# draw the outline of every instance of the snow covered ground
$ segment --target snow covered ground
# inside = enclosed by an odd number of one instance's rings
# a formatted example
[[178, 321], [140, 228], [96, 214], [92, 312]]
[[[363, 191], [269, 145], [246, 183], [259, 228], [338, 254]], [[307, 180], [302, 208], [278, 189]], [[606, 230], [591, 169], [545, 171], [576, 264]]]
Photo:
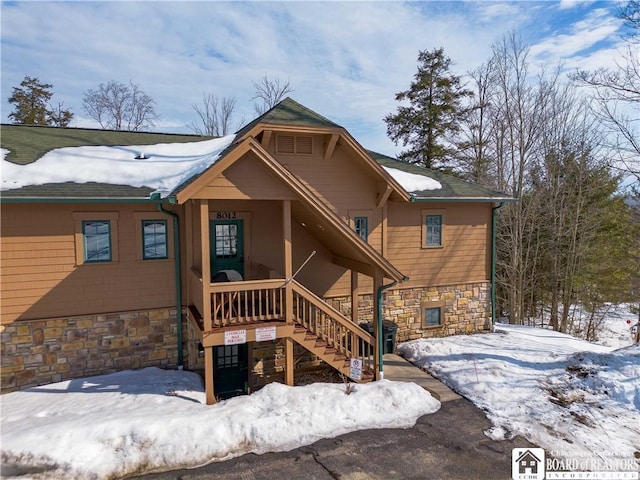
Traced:
[[[283, 451], [359, 429], [412, 426], [419, 416], [437, 411], [440, 404], [416, 384], [385, 381], [356, 386], [356, 391], [346, 396], [344, 384], [321, 383], [300, 387], [271, 384], [250, 396], [237, 397], [212, 406], [204, 406], [204, 393], [200, 378], [192, 373], [151, 368], [68, 381], [0, 396], [3, 474], [13, 465], [32, 472], [28, 479], [113, 478], [136, 473], [191, 467], [252, 452]], [[640, 451], [640, 346], [632, 346], [626, 321], [637, 317], [619, 308], [608, 319], [602, 342], [612, 346], [594, 344], [542, 328], [498, 325], [496, 333], [419, 340], [399, 345], [400, 352], [482, 408], [494, 426], [485, 433], [496, 440], [519, 435], [544, 448], [556, 458], [602, 460], [596, 469], [614, 460], [620, 469], [638, 468]]]
[[384, 381], [354, 386], [356, 390], [347, 396], [344, 384], [321, 383], [297, 387], [273, 383], [251, 395], [234, 398], [206, 407], [203, 387], [199, 375], [182, 371], [168, 371], [152, 368], [62, 382], [4, 395], [0, 399], [2, 411], [1, 433], [3, 475], [13, 467], [32, 472], [29, 478], [64, 479], [116, 478], [137, 473], [198, 466], [212, 461], [224, 460], [250, 452], [284, 451], [360, 429], [412, 426], [420, 416], [438, 411], [441, 404], [416, 384]]
[[617, 464], [620, 468], [640, 465], [640, 345], [633, 346], [626, 319], [636, 319], [636, 315], [618, 308], [608, 319], [600, 341], [611, 346], [591, 343], [542, 328], [497, 324], [495, 333], [412, 341], [401, 345], [399, 349], [401, 354], [426, 370], [485, 411], [493, 426], [486, 434], [495, 440], [519, 435], [544, 448], [554, 457], [573, 461], [598, 458], [604, 466]]

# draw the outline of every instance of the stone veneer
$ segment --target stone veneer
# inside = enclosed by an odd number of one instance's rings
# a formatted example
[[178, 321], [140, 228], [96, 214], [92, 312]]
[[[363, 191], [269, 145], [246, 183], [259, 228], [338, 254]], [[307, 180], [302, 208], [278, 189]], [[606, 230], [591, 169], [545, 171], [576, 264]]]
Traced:
[[4, 393], [29, 387], [82, 377], [111, 373], [116, 371], [154, 366], [175, 368], [177, 364], [177, 345], [175, 307], [141, 311], [49, 319], [17, 321], [0, 327], [1, 367], [1, 391]]
[[[150, 366], [175, 368], [177, 364], [177, 346], [175, 309], [164, 309], [40, 320], [18, 321], [0, 327], [1, 367], [1, 393], [64, 380]], [[443, 286], [386, 290], [383, 299], [383, 316], [397, 325], [396, 341], [401, 342], [414, 339], [487, 331], [490, 327], [490, 282]], [[272, 381], [284, 381], [284, 348], [282, 339], [274, 342], [252, 343], [250, 357], [250, 386], [253, 391]], [[192, 323], [183, 318], [183, 335], [185, 368], [192, 370], [203, 370], [204, 360], [198, 353], [198, 342]], [[436, 327], [422, 327], [422, 302], [435, 302], [442, 305], [443, 325]], [[310, 371], [324, 363], [295, 343], [294, 353], [296, 373]], [[359, 297], [359, 322], [371, 322], [373, 318], [373, 296], [369, 294]], [[349, 296], [327, 300], [335, 307], [350, 317], [351, 303]]]
[[[491, 308], [490, 297], [490, 282], [402, 289], [394, 289], [386, 290], [383, 295], [383, 319], [392, 321], [397, 325], [396, 342], [401, 342], [421, 338], [437, 337], [486, 331], [490, 329]], [[425, 301], [434, 306], [439, 303], [442, 307], [442, 325], [437, 327], [423, 327], [422, 308]], [[359, 296], [359, 322], [371, 322], [373, 318], [373, 296], [370, 294]], [[351, 301], [349, 297], [331, 298], [330, 303], [346, 315], [351, 316]]]

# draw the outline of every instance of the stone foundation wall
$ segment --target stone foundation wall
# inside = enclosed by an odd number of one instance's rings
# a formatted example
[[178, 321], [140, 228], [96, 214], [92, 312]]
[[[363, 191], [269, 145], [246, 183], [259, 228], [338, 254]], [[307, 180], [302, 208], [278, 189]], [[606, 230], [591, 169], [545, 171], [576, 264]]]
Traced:
[[165, 308], [152, 310], [25, 321], [17, 321], [11, 324], [0, 326], [1, 392], [5, 393], [29, 387], [70, 379], [110, 373], [117, 371], [151, 366], [172, 367], [177, 365], [176, 309]]
[[[430, 287], [386, 290], [383, 295], [383, 319], [393, 321], [397, 326], [396, 343], [421, 338], [437, 337], [486, 331], [490, 329], [491, 308], [490, 297], [490, 282], [464, 284]], [[426, 301], [435, 304], [439, 303], [442, 307], [442, 325], [435, 327], [423, 327], [422, 309]], [[359, 323], [372, 322], [374, 303], [372, 294], [359, 296]], [[330, 298], [330, 303], [347, 316], [351, 316], [351, 301], [349, 297]]]
[[[249, 367], [250, 373], [250, 386], [252, 392], [271, 382], [277, 382], [284, 383], [285, 379], [284, 373], [286, 364], [285, 355], [284, 339], [274, 340], [276, 341], [262, 342], [252, 342], [250, 345], [250, 363]], [[298, 344], [294, 342], [294, 375], [298, 376], [324, 367], [329, 368], [321, 359]]]

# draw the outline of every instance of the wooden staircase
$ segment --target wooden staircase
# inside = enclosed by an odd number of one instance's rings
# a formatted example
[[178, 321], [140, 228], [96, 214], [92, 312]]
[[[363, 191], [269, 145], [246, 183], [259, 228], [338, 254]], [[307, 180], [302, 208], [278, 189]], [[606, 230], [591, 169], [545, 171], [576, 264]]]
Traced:
[[[339, 372], [349, 378], [350, 378], [350, 355], [343, 353], [323, 340], [313, 333], [309, 331], [302, 325], [296, 324], [294, 331], [291, 337], [294, 341], [319, 358]], [[350, 379], [361, 383], [374, 380], [374, 372], [370, 369], [363, 370], [361, 380]]]
[[[354, 323], [339, 311], [328, 304], [294, 280], [292, 284], [293, 292], [293, 311], [295, 327], [291, 338], [297, 343], [352, 380], [360, 383], [374, 380], [374, 337]], [[359, 358], [363, 362], [362, 378], [357, 380], [350, 377], [350, 358]]]
[[205, 331], [205, 323], [197, 308], [193, 304], [188, 307], [188, 316], [194, 331], [199, 332], [199, 341], [206, 347], [224, 344], [224, 332], [233, 329], [247, 329], [249, 342], [254, 335], [257, 327], [268, 324], [277, 328], [277, 338], [288, 337], [341, 373], [350, 378], [350, 359], [355, 358], [362, 360], [362, 379], [352, 381], [365, 382], [375, 379], [375, 338], [335, 308], [294, 280], [275, 279], [213, 283], [210, 287], [211, 315], [211, 330]]

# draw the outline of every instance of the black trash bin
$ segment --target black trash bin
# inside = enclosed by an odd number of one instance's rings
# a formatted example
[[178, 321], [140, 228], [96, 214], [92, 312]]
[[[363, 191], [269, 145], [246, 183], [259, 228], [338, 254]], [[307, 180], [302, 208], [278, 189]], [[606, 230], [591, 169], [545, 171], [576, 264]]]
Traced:
[[395, 346], [396, 338], [397, 326], [394, 322], [385, 320], [383, 323], [383, 353], [395, 353]]
[[[382, 340], [383, 350], [383, 354], [390, 353], [395, 353], [395, 345], [396, 339], [397, 325], [393, 321], [384, 320], [383, 323]], [[359, 325], [369, 333], [369, 334], [374, 335], [374, 323], [364, 323]]]

